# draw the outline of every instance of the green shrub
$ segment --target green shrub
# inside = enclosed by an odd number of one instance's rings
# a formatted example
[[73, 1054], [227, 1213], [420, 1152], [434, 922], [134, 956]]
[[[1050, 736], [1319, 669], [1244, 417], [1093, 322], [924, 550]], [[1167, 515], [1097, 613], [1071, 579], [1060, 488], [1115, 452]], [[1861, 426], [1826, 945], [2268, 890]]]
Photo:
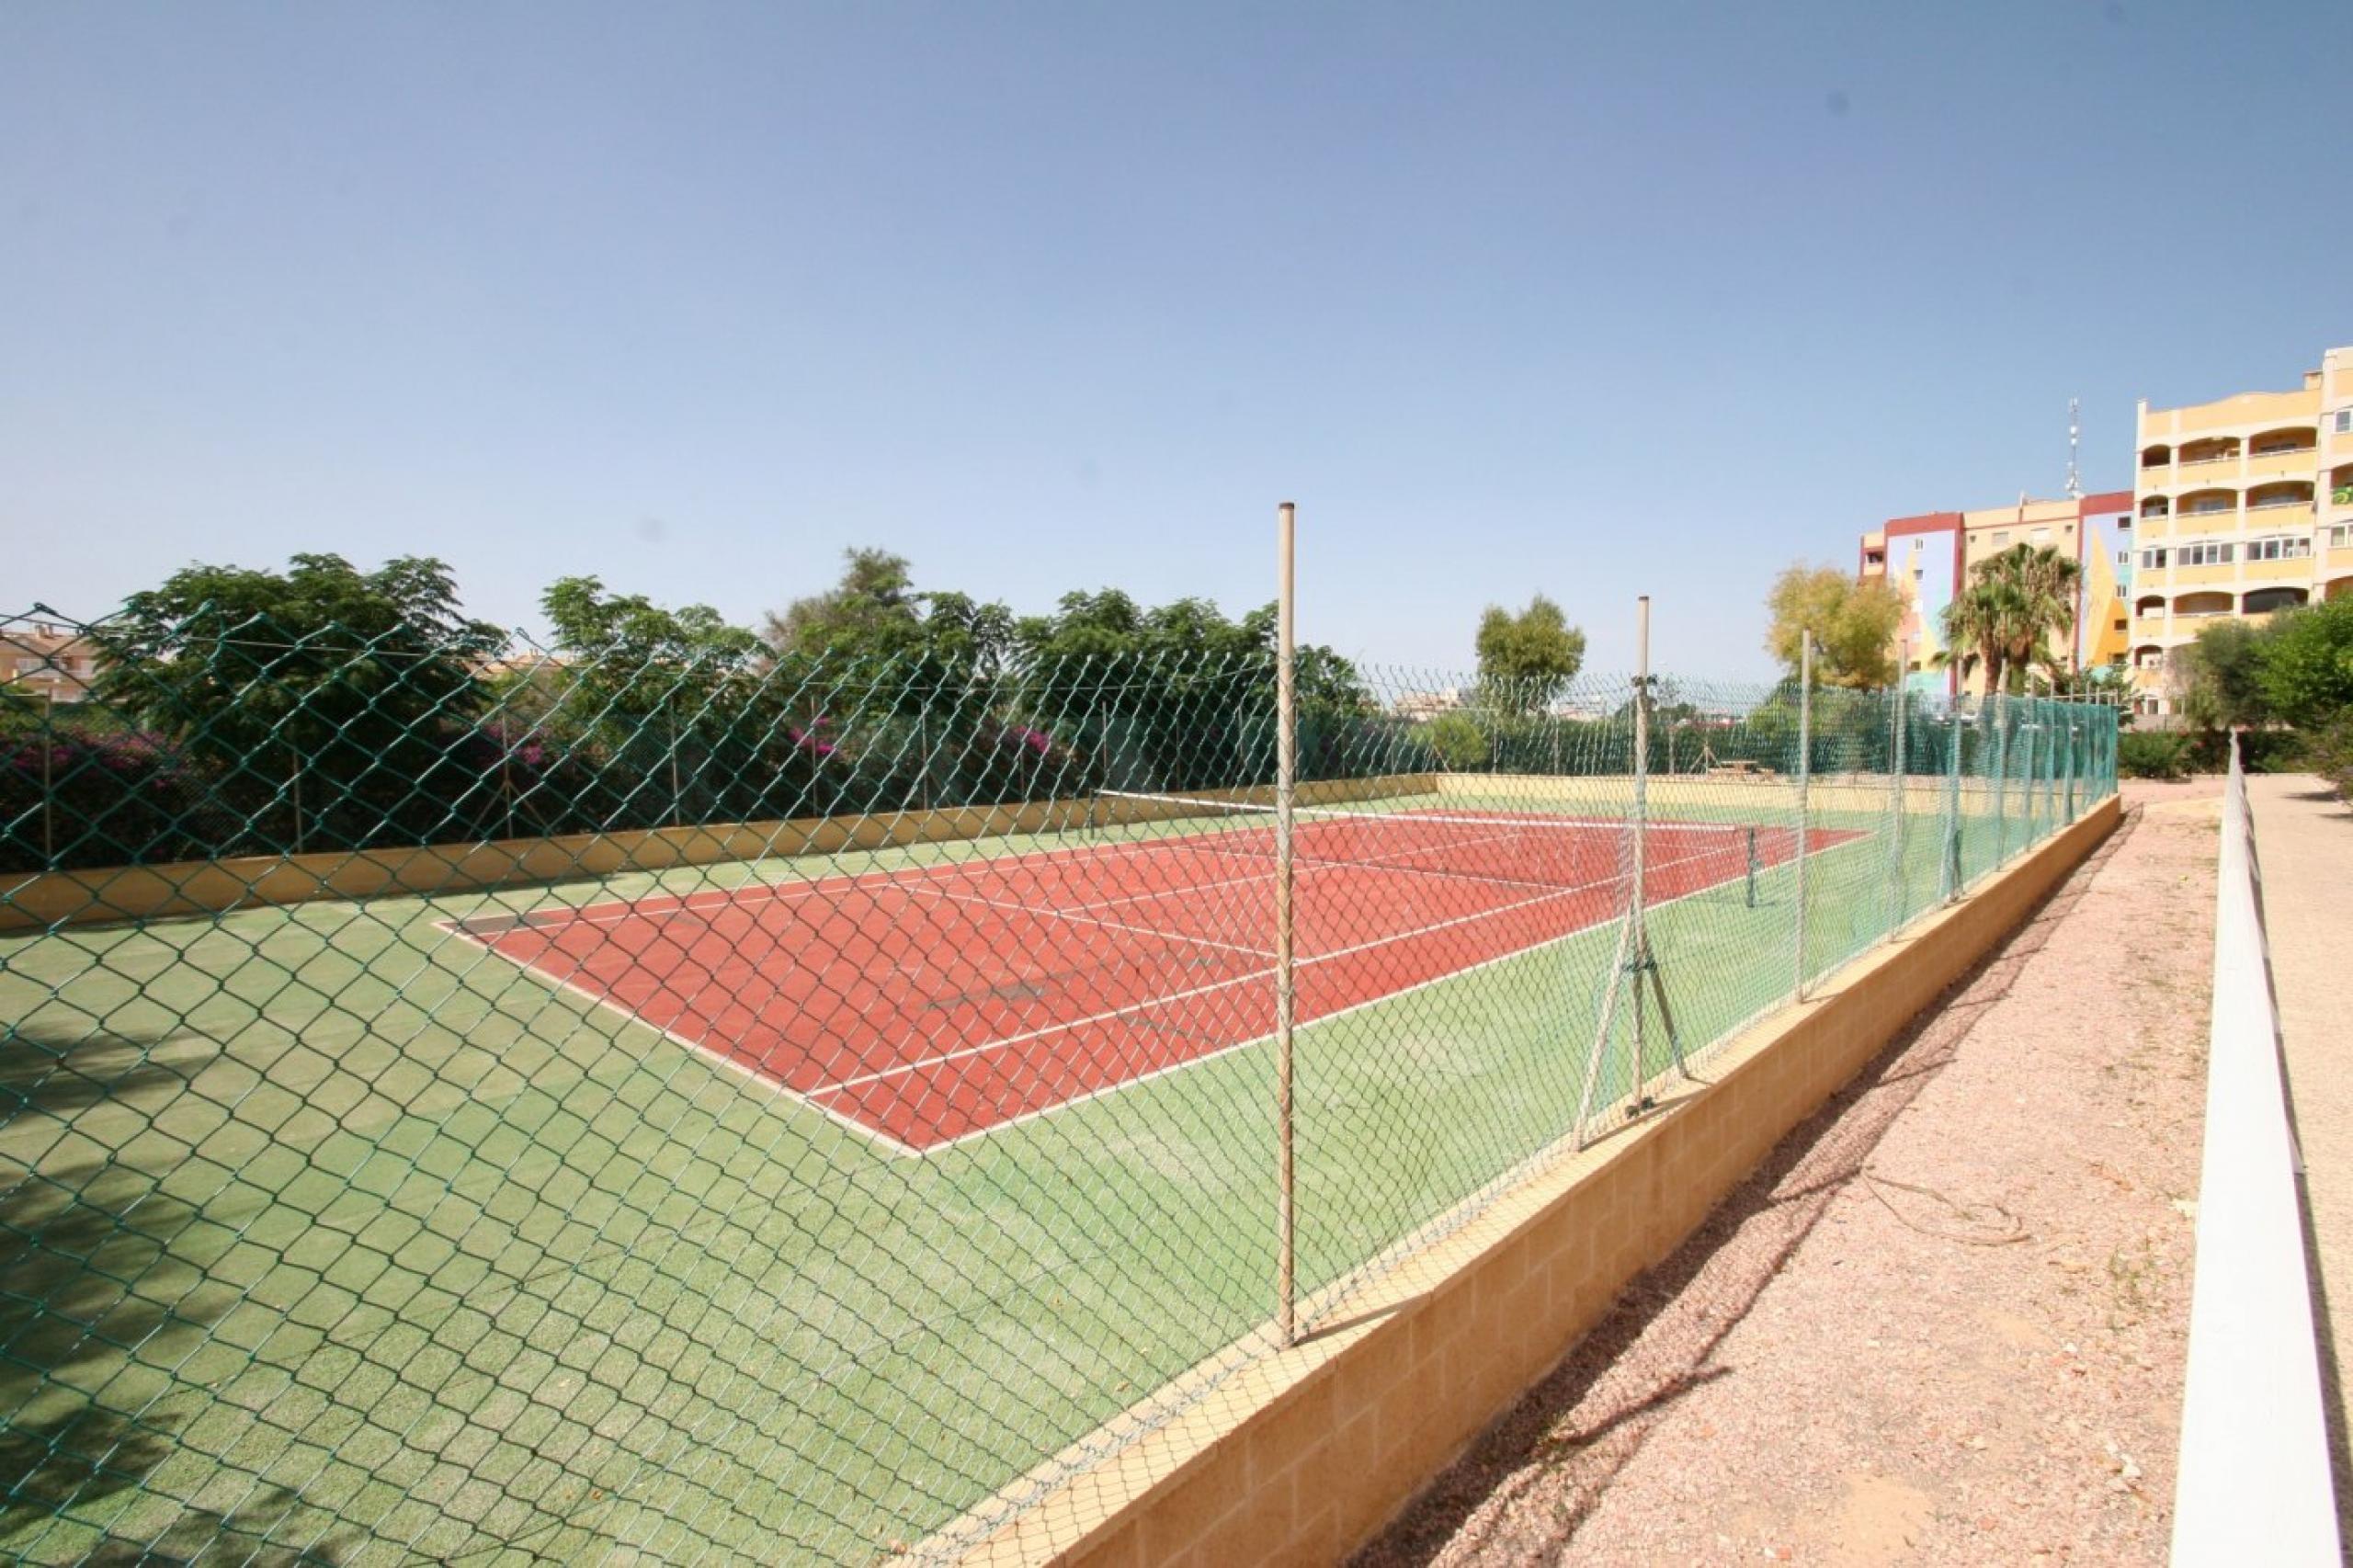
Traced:
[[1446, 712], [1430, 721], [1427, 732], [1427, 742], [1450, 771], [1484, 770], [1492, 761], [1492, 745], [1487, 733], [1474, 718], [1463, 712]]
[[[2310, 766], [2305, 734], [2299, 732], [2278, 729], [2243, 732], [2238, 735], [2243, 767], [2249, 773], [2279, 773], [2305, 771]], [[2227, 767], [2227, 752], [2221, 766]]]
[[2179, 779], [2187, 775], [2194, 744], [2190, 736], [2177, 732], [2128, 732], [2118, 736], [2117, 765], [2120, 777], [2165, 780]]
[[2305, 736], [2305, 766], [2336, 788], [2340, 797], [2353, 802], [2353, 708], [2339, 711], [2333, 719]]

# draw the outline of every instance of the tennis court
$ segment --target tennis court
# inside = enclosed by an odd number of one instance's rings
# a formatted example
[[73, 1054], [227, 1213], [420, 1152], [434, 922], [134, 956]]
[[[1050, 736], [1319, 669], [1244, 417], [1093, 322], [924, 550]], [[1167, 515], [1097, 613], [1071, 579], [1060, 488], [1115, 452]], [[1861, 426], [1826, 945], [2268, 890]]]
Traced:
[[[1213, 820], [1207, 828], [948, 865], [458, 922], [454, 927], [512, 961], [787, 1090], [904, 1153], [935, 1149], [1264, 1038], [1272, 1028], [1274, 829], [1265, 807], [1163, 800], [1152, 805]], [[1559, 940], [1620, 910], [1631, 846], [1623, 823], [1516, 812], [1303, 812], [1296, 827], [1298, 1020], [1310, 1024]], [[1653, 898], [1666, 901], [1754, 876], [1791, 858], [1790, 827], [1656, 821], [1644, 837]], [[1859, 835], [1818, 828], [1809, 835], [1813, 853]]]
[[[2054, 750], [2059, 708], [2019, 701], [1958, 717], [1818, 693], [1809, 751], [1764, 688], [1680, 687], [1696, 705], [1746, 716], [1708, 733], [1786, 778], [1810, 756], [1813, 786], [1657, 773], [1639, 786], [1617, 682], [1573, 693], [1591, 722], [1478, 710], [1487, 761], [1444, 767], [1399, 700], [1432, 681], [1368, 676], [1362, 705], [1302, 722], [1294, 851], [1294, 1049], [1275, 1043], [1277, 867], [1267, 682], [1210, 658], [1024, 663], [943, 697], [916, 671], [770, 673], [714, 709], [620, 721], [604, 705], [648, 674], [623, 659], [492, 692], [501, 706], [380, 797], [339, 792], [326, 759], [273, 784], [236, 745], [167, 753], [74, 733], [12, 842], [34, 868], [6, 909], [86, 901], [0, 941], [0, 1245], [7, 1250], [0, 1555], [292, 1561], [948, 1560], [1068, 1470], [1051, 1455], [1115, 1449], [1185, 1391], [1263, 1354], [1286, 1261], [1307, 1322], [1340, 1322], [1358, 1289], [1585, 1131], [1606, 1136], [1682, 1056], [1699, 1075], [1744, 1024], [2014, 857], [2107, 787], [2105, 739]], [[1647, 936], [1674, 1028], [1608, 1021], [1640, 843]], [[392, 884], [321, 897], [326, 880], [391, 868]], [[219, 651], [222, 681], [252, 687], [241, 644]], [[443, 868], [509, 866], [480, 886], [436, 881]], [[215, 900], [209, 912], [133, 907], [155, 894]]]

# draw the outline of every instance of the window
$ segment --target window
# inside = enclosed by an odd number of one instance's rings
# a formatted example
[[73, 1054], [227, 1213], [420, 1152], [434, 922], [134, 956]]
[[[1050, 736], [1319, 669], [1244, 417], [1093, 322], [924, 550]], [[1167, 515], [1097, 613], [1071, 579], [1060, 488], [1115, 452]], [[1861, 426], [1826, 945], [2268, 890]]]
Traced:
[[2339, 434], [2353, 433], [2353, 406], [2336, 411], [2334, 417], [2334, 432]]
[[2141, 553], [2141, 565], [2143, 569], [2163, 570], [2167, 566], [2167, 549], [2162, 547], [2143, 550]]
[[1990, 544], [1996, 548], [2006, 546], [2008, 541], [2008, 534], [2006, 530], [1996, 530], [1991, 536]]
[[2328, 535], [2328, 546], [2334, 550], [2353, 546], [2353, 524], [2340, 524], [2331, 526]]
[[2232, 563], [2235, 545], [2226, 542], [2204, 542], [2179, 547], [2177, 565], [2185, 567]]
[[2250, 562], [2296, 559], [2309, 555], [2310, 542], [2308, 539], [2290, 537], [2274, 537], [2248, 541], [2245, 559]]

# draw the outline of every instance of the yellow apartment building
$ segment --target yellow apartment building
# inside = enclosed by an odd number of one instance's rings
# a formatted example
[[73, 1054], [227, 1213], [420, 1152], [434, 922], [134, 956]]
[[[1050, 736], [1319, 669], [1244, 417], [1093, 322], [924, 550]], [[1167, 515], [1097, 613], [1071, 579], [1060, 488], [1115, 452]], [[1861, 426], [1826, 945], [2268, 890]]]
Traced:
[[2068, 645], [2045, 649], [2051, 663], [2067, 670], [2124, 664], [2127, 656], [2126, 586], [2131, 565], [2132, 492], [2117, 491], [2061, 499], [2036, 499], [2023, 494], [2013, 504], [1965, 511], [1931, 513], [1890, 519], [1860, 540], [1859, 573], [1864, 579], [1885, 577], [1904, 607], [1895, 635], [1905, 658], [1905, 685], [1922, 692], [1983, 694], [1985, 672], [1968, 658], [1970, 649], [1949, 651], [1944, 646], [1943, 612], [1980, 562], [2018, 544], [2052, 548], [2078, 562], [2083, 571], [2073, 635]]
[[2353, 594], [2353, 347], [2330, 348], [2296, 390], [2243, 393], [2211, 403], [2164, 410], [2139, 403], [2134, 509], [2135, 555], [2130, 574], [2130, 652], [2137, 699], [2145, 711], [2169, 711], [2174, 702], [2167, 665], [2174, 650], [2194, 641], [2200, 628], [2224, 617], [2260, 624], [2280, 608]]

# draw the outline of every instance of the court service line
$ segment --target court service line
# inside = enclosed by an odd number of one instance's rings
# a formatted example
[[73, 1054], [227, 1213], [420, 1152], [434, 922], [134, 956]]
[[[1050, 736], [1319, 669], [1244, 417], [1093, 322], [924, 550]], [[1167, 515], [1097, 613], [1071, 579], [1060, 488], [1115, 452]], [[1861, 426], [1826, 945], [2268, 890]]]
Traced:
[[1037, 907], [933, 887], [908, 890], [955, 902], [969, 903], [1001, 912], [1017, 913], [1152, 937], [1166, 941], [1186, 943], [1228, 950], [1265, 960], [1274, 956], [1267, 949], [1246, 946], [1082, 914], [1067, 908]]
[[[1262, 1033], [1053, 1102], [921, 1147], [919, 1157], [939, 1153], [1067, 1109], [1204, 1063], [1240, 1050], [1263, 1044], [1273, 1036]], [[1475, 963], [1353, 1003], [1298, 1025], [1302, 1032], [1368, 1008], [1510, 961], [1606, 928], [1618, 917], [1612, 915]], [[1663, 909], [1728, 885], [1730, 878], [1650, 904], [1649, 910]], [[1815, 850], [1815, 855], [1871, 839], [1870, 832], [1858, 832], [1853, 839]], [[1241, 979], [1267, 979], [1272, 971]], [[812, 1091], [818, 1094], [838, 1094], [838, 1089]]]
[[[809, 1091], [815, 1095], [847, 1090], [1066, 1031], [1112, 1020], [1166, 1004], [1272, 978], [1276, 971], [1269, 968], [1182, 991], [1164, 994], [1079, 1019], [1054, 1024], [854, 1077]], [[1540, 903], [1610, 885], [1622, 879], [1617, 874], [1606, 880], [1558, 889], [1535, 897], [1411, 929], [1299, 960], [1294, 968], [1302, 970], [1398, 942], [1426, 937], [1466, 924], [1520, 911]]]
[[[924, 1146], [915, 1152], [920, 1158], [1000, 1133], [1010, 1128], [1054, 1115], [1069, 1108], [1177, 1073], [1244, 1049], [1264, 1044], [1272, 1035], [1258, 1035], [1051, 1103]], [[1298, 1026], [1302, 1032], [1357, 1012], [1566, 942], [1608, 926], [1615, 916], [1594, 922], [1488, 960], [1351, 1004]], [[1873, 839], [1875, 830], [1852, 830], [1853, 836], [1813, 851], [1815, 857]], [[1662, 909], [1725, 886], [1730, 879], [1650, 904], [1652, 910]], [[1759, 1010], [1748, 1022], [1783, 1004], [1776, 1002]]]

